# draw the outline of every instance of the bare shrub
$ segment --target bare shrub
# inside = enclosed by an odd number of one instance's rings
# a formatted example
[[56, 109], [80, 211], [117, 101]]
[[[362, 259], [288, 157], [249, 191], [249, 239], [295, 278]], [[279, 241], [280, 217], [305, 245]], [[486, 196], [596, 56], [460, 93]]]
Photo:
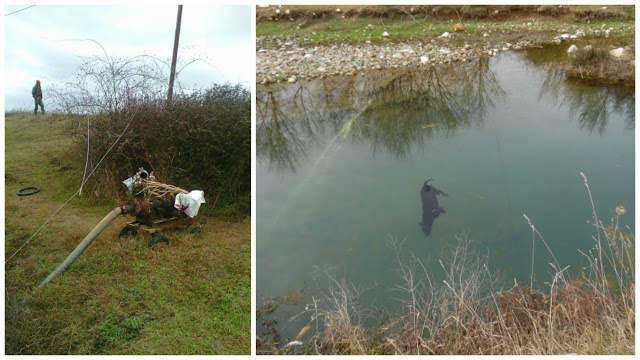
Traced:
[[130, 58], [111, 58], [105, 53], [104, 57], [97, 56], [89, 58], [84, 58], [74, 80], [65, 82], [52, 88], [51, 95], [55, 106], [62, 111], [71, 114], [96, 114], [101, 113], [118, 114], [124, 109], [138, 103], [162, 98], [166, 92], [169, 76], [166, 63], [151, 56], [143, 55]]

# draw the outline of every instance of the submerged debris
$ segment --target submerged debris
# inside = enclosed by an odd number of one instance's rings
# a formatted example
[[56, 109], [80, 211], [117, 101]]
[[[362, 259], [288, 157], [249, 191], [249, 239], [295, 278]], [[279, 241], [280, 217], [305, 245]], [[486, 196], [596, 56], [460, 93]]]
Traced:
[[288, 343], [284, 346], [284, 348], [288, 348], [292, 346], [298, 346], [303, 344], [303, 342], [301, 341], [292, 341]]

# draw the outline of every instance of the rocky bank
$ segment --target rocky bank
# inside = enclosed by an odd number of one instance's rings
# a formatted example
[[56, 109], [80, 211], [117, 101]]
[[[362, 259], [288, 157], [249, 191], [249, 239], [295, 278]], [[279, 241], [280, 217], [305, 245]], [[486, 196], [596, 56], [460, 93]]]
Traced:
[[329, 44], [313, 44], [310, 39], [298, 36], [277, 36], [259, 37], [256, 42], [256, 82], [263, 84], [284, 81], [292, 83], [301, 80], [308, 80], [330, 76], [354, 76], [364, 71], [385, 69], [418, 68], [454, 62], [466, 62], [484, 54], [492, 57], [502, 51], [516, 51], [532, 47], [559, 46], [563, 43], [577, 41], [582, 38], [609, 37], [619, 32], [630, 31], [625, 27], [615, 28], [602, 26], [601, 30], [586, 26], [574, 25], [551, 31], [536, 28], [536, 24], [532, 22], [510, 27], [487, 26], [480, 31], [481, 35], [451, 32], [446, 32], [437, 36], [428, 36], [418, 39], [395, 41], [393, 35], [385, 31], [381, 37], [355, 44], [346, 41]]

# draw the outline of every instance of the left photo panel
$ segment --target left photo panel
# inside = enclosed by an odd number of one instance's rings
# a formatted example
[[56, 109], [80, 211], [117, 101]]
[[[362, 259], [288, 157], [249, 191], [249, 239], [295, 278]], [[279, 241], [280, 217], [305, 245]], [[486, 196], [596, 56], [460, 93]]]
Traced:
[[4, 313], [6, 355], [52, 354], [103, 355], [251, 354], [251, 87], [254, 80], [254, 48], [252, 38], [252, 6], [180, 5], [92, 6], [4, 5], [5, 52], [4, 103], [5, 160]]

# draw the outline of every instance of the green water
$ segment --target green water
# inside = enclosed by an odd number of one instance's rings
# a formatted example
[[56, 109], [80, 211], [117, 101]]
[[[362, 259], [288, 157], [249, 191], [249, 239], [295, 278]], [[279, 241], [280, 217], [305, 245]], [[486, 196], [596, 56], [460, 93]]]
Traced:
[[[323, 291], [326, 283], [313, 276], [326, 267], [366, 290], [359, 301], [381, 307], [393, 303], [393, 287], [400, 282], [395, 255], [385, 243], [390, 237], [404, 240], [403, 249], [436, 266], [444, 245], [455, 243], [455, 236], [465, 231], [477, 252], [489, 255], [489, 266], [500, 270], [512, 284], [513, 278], [528, 283], [531, 277], [532, 233], [523, 213], [534, 222], [561, 265], [578, 271], [584, 262], [578, 250], [586, 251], [593, 247], [594, 228], [586, 222], [593, 213], [580, 171], [587, 175], [600, 218], [610, 220], [615, 206], [624, 205], [628, 211], [620, 221], [634, 230], [634, 159], [635, 93], [614, 88], [598, 87], [567, 79], [562, 72], [552, 71], [536, 60], [536, 52], [521, 52], [461, 65], [445, 66], [417, 72], [375, 72], [362, 76], [324, 80], [259, 89], [257, 96], [257, 262], [257, 304], [305, 286], [306, 302]], [[431, 234], [426, 238], [419, 225], [422, 217], [420, 190], [425, 179], [435, 179], [431, 184], [451, 195], [438, 200], [447, 210], [434, 221]], [[534, 275], [537, 286], [544, 286], [551, 273], [549, 251], [537, 242]]]

